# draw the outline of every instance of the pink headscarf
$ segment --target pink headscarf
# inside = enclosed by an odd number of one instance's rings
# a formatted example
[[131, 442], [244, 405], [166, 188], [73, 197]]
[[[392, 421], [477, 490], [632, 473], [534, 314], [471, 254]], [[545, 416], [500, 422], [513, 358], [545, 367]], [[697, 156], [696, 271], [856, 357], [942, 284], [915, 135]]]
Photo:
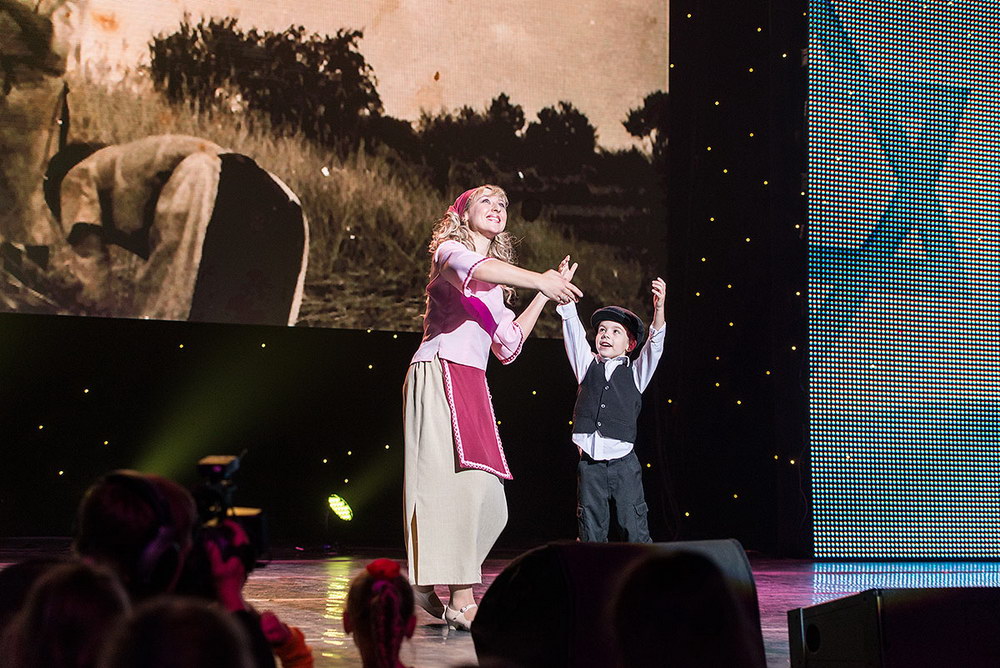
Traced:
[[460, 218], [466, 207], [469, 199], [478, 188], [472, 188], [462, 193], [448, 209], [449, 212], [454, 212]]

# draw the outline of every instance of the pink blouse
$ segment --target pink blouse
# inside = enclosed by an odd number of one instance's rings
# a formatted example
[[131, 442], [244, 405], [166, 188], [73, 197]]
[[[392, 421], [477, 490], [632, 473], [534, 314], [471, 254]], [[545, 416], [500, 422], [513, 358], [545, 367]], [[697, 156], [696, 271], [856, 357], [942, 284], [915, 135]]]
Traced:
[[520, 353], [524, 338], [521, 328], [514, 320], [515, 314], [504, 305], [502, 288], [497, 284], [481, 281], [472, 277], [473, 270], [480, 263], [491, 259], [467, 248], [458, 241], [449, 240], [441, 243], [434, 253], [430, 280], [426, 288], [427, 304], [424, 316], [424, 337], [411, 362], [431, 361], [437, 355], [444, 360], [485, 370], [490, 349], [503, 364], [511, 363]]

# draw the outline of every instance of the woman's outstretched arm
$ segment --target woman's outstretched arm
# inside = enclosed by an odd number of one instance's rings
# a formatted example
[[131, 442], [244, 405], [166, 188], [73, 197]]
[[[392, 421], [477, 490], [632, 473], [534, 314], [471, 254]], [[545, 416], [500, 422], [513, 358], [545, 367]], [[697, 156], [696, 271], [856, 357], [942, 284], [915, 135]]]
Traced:
[[496, 284], [508, 285], [512, 287], [536, 290], [549, 299], [562, 303], [570, 301], [577, 301], [583, 294], [579, 288], [571, 283], [569, 279], [563, 277], [557, 270], [553, 269], [540, 273], [521, 268], [496, 259], [479, 263], [474, 269], [471, 275], [476, 279]]

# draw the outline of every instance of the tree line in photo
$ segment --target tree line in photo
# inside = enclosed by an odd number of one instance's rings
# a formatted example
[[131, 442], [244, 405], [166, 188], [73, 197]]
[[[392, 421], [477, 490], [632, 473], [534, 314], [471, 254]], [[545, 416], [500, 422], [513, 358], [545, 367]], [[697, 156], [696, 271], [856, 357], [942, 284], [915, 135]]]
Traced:
[[385, 114], [374, 71], [359, 49], [362, 31], [341, 29], [332, 35], [317, 35], [297, 25], [280, 32], [241, 29], [235, 18], [201, 19], [196, 25], [187, 17], [174, 33], [157, 35], [150, 44], [153, 83], [173, 102], [259, 113], [275, 128], [293, 130], [345, 157], [362, 147], [369, 152], [384, 148], [402, 168], [445, 195], [466, 183], [499, 180], [522, 206], [521, 216], [530, 222], [543, 212], [552, 221], [572, 228], [575, 236], [600, 243], [620, 236], [622, 224], [628, 224], [629, 236], [622, 241], [638, 250], [648, 248], [663, 217], [667, 108], [667, 93], [654, 91], [622, 121], [628, 133], [644, 142], [649, 153], [634, 149], [610, 151], [599, 148], [597, 132], [585, 114], [567, 100], [542, 109], [529, 122], [522, 108], [501, 91], [485, 109], [425, 110], [414, 124]]

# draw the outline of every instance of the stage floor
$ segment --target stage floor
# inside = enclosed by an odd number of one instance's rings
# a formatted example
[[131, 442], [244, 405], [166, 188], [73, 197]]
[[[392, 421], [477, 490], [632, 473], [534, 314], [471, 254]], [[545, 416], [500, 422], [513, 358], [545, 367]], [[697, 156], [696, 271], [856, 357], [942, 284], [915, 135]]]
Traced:
[[[791, 609], [808, 606], [873, 588], [1000, 587], [1000, 562], [818, 562], [751, 558], [759, 602], [762, 630], [769, 668], [781, 668], [789, 665], [786, 612]], [[274, 611], [285, 621], [302, 629], [314, 651], [317, 667], [362, 666], [352, 640], [344, 633], [341, 621], [342, 607], [350, 579], [371, 559], [381, 555], [400, 559], [400, 554], [380, 554], [358, 552], [311, 559], [277, 559], [252, 574], [245, 590], [246, 597], [257, 609]], [[412, 639], [404, 645], [402, 657], [405, 664], [420, 667], [473, 665], [477, 663], [471, 635], [465, 632], [450, 631], [444, 624], [419, 611], [417, 630]], [[34, 555], [64, 553], [65, 542], [49, 543], [34, 541], [29, 548], [10, 549], [0, 545], [0, 569], [12, 562]], [[484, 566], [484, 584], [476, 587], [477, 598], [509, 563], [510, 559], [489, 559]]]
[[[843, 563], [754, 559], [751, 563], [757, 589], [768, 668], [789, 667], [789, 655], [786, 614], [788, 610], [808, 606], [873, 588], [1000, 586], [1000, 563], [952, 562]], [[254, 573], [246, 591], [254, 605], [263, 609], [272, 608], [290, 623], [301, 626], [316, 653], [317, 666], [360, 666], [360, 660], [350, 638], [344, 634], [340, 621], [341, 607], [350, 578], [363, 567], [369, 556], [336, 556], [322, 561], [281, 561]], [[476, 657], [470, 633], [453, 631], [420, 611], [417, 629], [412, 640], [404, 645], [403, 662], [415, 666], [443, 666], [476, 665]], [[484, 564], [484, 584], [475, 590], [478, 598], [510, 560], [491, 559]]]

